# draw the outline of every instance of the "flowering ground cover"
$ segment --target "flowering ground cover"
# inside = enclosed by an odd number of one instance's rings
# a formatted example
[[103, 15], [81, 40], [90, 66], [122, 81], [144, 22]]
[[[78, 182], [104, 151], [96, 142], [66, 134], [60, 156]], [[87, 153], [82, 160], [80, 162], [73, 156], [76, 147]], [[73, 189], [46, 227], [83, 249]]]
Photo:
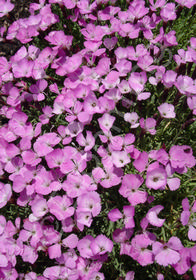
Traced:
[[129, 0], [58, 0], [20, 1], [0, 0], [0, 141], [0, 279], [13, 280], [87, 280], [196, 279], [196, 132], [196, 36], [196, 0], [155, 1]]

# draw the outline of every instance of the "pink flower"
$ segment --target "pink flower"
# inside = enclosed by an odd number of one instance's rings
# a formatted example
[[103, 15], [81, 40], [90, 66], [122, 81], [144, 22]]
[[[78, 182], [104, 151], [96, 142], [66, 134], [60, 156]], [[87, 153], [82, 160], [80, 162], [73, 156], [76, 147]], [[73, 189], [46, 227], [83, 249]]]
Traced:
[[77, 244], [77, 248], [80, 254], [83, 258], [90, 258], [94, 255], [93, 254], [92, 250], [90, 246], [91, 242], [95, 239], [90, 235], [86, 235], [86, 236], [79, 240]]
[[14, 9], [14, 5], [9, 1], [11, 0], [0, 0], [0, 18], [4, 16], [5, 15], [7, 15], [10, 11]]
[[191, 251], [190, 249], [192, 248], [181, 248], [183, 249], [179, 250], [180, 255], [180, 259], [176, 264], [172, 265], [177, 272], [177, 273], [181, 275], [187, 272], [191, 266], [190, 260], [191, 258]]
[[98, 215], [100, 213], [101, 209], [101, 201], [100, 197], [98, 193], [94, 191], [93, 191], [91, 192], [90, 192], [83, 194], [77, 198], [77, 206], [78, 204], [77, 210], [79, 211], [83, 211], [92, 213], [93, 218], [94, 217]]
[[154, 68], [152, 64], [153, 62], [153, 58], [149, 55], [143, 55], [145, 56], [140, 56], [138, 59], [137, 65], [144, 71], [149, 72], [153, 70], [154, 70]]
[[110, 71], [110, 67], [111, 63], [110, 58], [106, 57], [104, 57], [100, 59], [97, 66], [95, 67], [95, 71], [100, 77], [105, 75], [109, 73]]
[[107, 113], [103, 113], [105, 114], [100, 118], [98, 120], [100, 128], [104, 131], [102, 132], [107, 132], [111, 129], [116, 118]]
[[102, 39], [105, 34], [104, 30], [103, 30], [102, 26], [95, 26], [94, 24], [90, 23], [91, 24], [87, 24], [86, 28], [82, 29], [81, 32], [85, 37], [86, 40], [99, 41], [103, 40]]
[[36, 101], [41, 101], [45, 99], [44, 91], [47, 87], [48, 86], [48, 82], [46, 80], [42, 79], [36, 82], [36, 84], [32, 84], [29, 88], [29, 89], [33, 94], [33, 99]]
[[175, 20], [177, 16], [176, 17], [175, 8], [175, 3], [167, 3], [161, 10], [160, 15], [162, 19], [166, 22], [170, 20]]
[[63, 245], [71, 249], [75, 248], [78, 244], [78, 240], [79, 242], [77, 235], [75, 234], [70, 234], [70, 235], [62, 240]]
[[152, 118], [147, 118], [145, 121], [144, 118], [141, 118], [139, 121], [141, 128], [142, 128], [146, 131], [150, 133], [151, 135], [155, 135], [156, 134], [156, 130], [155, 128], [156, 124], [156, 120]]
[[134, 230], [132, 229], [127, 229], [123, 228], [121, 229], [117, 229], [113, 231], [113, 239], [114, 241], [119, 243], [123, 243], [129, 240], [132, 235]]
[[133, 174], [125, 174], [123, 178], [121, 188], [120, 186], [119, 192], [123, 197], [127, 198], [132, 206], [134, 206], [140, 203], [144, 203], [147, 199], [147, 194], [145, 191], [139, 190], [139, 188], [142, 184], [143, 183], [143, 179], [141, 176]]
[[43, 235], [42, 228], [41, 230], [41, 225], [37, 222], [30, 222], [28, 219], [24, 221], [23, 229], [20, 231], [19, 235], [19, 239], [23, 241], [23, 242], [30, 241], [30, 245], [35, 248]]
[[24, 262], [28, 262], [32, 264], [34, 264], [36, 261], [38, 257], [38, 255], [36, 249], [30, 246], [24, 245], [23, 249], [24, 247], [24, 249], [21, 255], [22, 258]]
[[58, 134], [54, 133], [50, 132], [52, 133], [46, 133], [43, 135], [38, 137], [36, 141], [33, 146], [36, 153], [40, 156], [45, 156], [51, 152], [53, 151], [53, 147], [58, 144], [61, 140], [57, 135]]
[[101, 178], [100, 185], [105, 188], [111, 188], [113, 186], [117, 185], [121, 182], [122, 170], [118, 168], [112, 167], [114, 166], [109, 167], [105, 166], [105, 169], [106, 173], [101, 172]]
[[86, 131], [86, 137], [85, 139], [82, 133], [79, 133], [76, 138], [76, 140], [79, 144], [80, 146], [84, 146], [84, 151], [86, 152], [91, 150], [95, 144], [95, 140], [93, 136], [91, 131]]
[[150, 0], [150, 5], [151, 3], [150, 9], [153, 11], [155, 11], [159, 8], [164, 6], [165, 4], [165, 0]]
[[136, 93], [137, 94], [141, 93], [144, 89], [144, 86], [147, 81], [147, 79], [146, 72], [142, 72], [140, 73], [136, 72], [132, 72], [130, 77], [128, 81], [130, 86]]
[[146, 182], [146, 186], [151, 189], [151, 188], [157, 190], [157, 189], [161, 189], [165, 187], [167, 182], [167, 176], [166, 172], [163, 168], [159, 167], [157, 167], [153, 168], [154, 165], [150, 165], [147, 171]]
[[26, 77], [28, 78], [32, 76], [33, 66], [34, 68], [34, 63], [33, 61], [29, 61], [25, 58], [13, 63], [12, 66], [12, 70], [15, 78], [19, 78]]
[[172, 87], [174, 84], [176, 80], [177, 74], [177, 73], [171, 70], [166, 71], [163, 75], [163, 84], [168, 88]]
[[133, 112], [131, 113], [125, 113], [124, 118], [124, 120], [130, 123], [131, 124], [131, 128], [137, 128], [139, 125], [138, 121], [139, 117], [137, 113]]
[[165, 222], [165, 219], [161, 219], [157, 216], [160, 212], [160, 211], [164, 209], [165, 208], [161, 205], [157, 205], [153, 207], [147, 212], [147, 213], [146, 217], [149, 223], [153, 225], [153, 226], [162, 227], [164, 222]]
[[113, 38], [108, 38], [104, 39], [104, 41], [103, 42], [106, 48], [109, 49], [110, 52], [115, 46], [118, 40], [117, 37], [111, 37]]
[[147, 235], [143, 234], [137, 234], [131, 241], [131, 247], [129, 253], [128, 253], [133, 259], [138, 261], [140, 265], [145, 266], [153, 263], [153, 252], [147, 247], [153, 244], [153, 242]]
[[113, 70], [111, 71], [110, 72], [102, 82], [106, 89], [111, 89], [116, 87], [120, 82], [120, 77], [119, 79], [120, 73], [118, 72]]
[[137, 159], [134, 160], [133, 164], [136, 169], [140, 172], [141, 172], [145, 171], [148, 165], [148, 153], [144, 152], [141, 152], [137, 158]]
[[58, 167], [63, 163], [66, 157], [62, 149], [57, 148], [46, 155], [45, 158], [49, 168], [53, 168]]
[[188, 145], [178, 146], [175, 145], [171, 147], [169, 152], [170, 158], [170, 162], [172, 167], [175, 168], [183, 168], [187, 167], [192, 168], [195, 164], [195, 158], [193, 155], [193, 153], [191, 147], [187, 146]]
[[182, 246], [180, 239], [174, 236], [173, 238], [172, 236], [166, 244], [161, 244], [160, 242], [156, 242], [152, 245], [153, 251], [153, 252], [155, 255], [155, 259], [158, 264], [165, 266], [176, 264], [180, 259], [180, 255], [178, 251], [182, 249], [183, 248], [183, 244]]
[[[88, 190], [94, 190], [94, 187], [91, 185], [92, 181], [90, 177], [86, 174], [82, 175], [78, 174], [68, 174], [67, 177], [67, 179], [63, 182], [62, 187], [66, 192], [69, 197], [72, 198], [78, 197], [84, 193], [88, 192]], [[96, 187], [95, 188], [96, 190]]]
[[92, 274], [90, 276], [89, 280], [95, 280], [99, 279], [100, 280], [104, 280], [105, 278], [103, 273], [99, 272], [92, 272]]
[[41, 196], [37, 195], [31, 203], [31, 208], [33, 213], [31, 215], [30, 213], [29, 220], [31, 222], [37, 221], [41, 218], [48, 212], [48, 208], [46, 199], [45, 199]]
[[183, 210], [181, 214], [181, 222], [183, 225], [184, 226], [188, 224], [189, 227], [188, 232], [188, 238], [191, 240], [196, 241], [196, 220], [191, 214], [196, 212], [196, 200], [194, 203], [192, 207], [190, 207], [189, 203], [188, 198], [186, 198], [182, 200], [182, 204]]
[[50, 259], [52, 259], [57, 258], [61, 256], [61, 245], [59, 244], [53, 244], [53, 245], [48, 247], [48, 254]]
[[126, 275], [125, 280], [134, 280], [134, 278], [135, 272], [133, 271], [129, 271]]
[[56, 195], [58, 196], [52, 197], [48, 200], [47, 205], [49, 209], [50, 213], [52, 213], [58, 220], [62, 221], [62, 220], [72, 216], [73, 215], [75, 210], [74, 207], [71, 206], [73, 201], [71, 200], [73, 199], [69, 198], [65, 195], [61, 196], [63, 197]]
[[129, 163], [130, 163], [130, 159], [128, 155], [127, 156], [127, 152], [123, 151], [113, 151], [112, 154], [112, 159], [113, 163], [117, 168], [122, 167], [123, 167]]
[[166, 118], [175, 118], [176, 115], [174, 111], [175, 108], [174, 107], [172, 104], [165, 103], [161, 104], [158, 108], [158, 110], [161, 115], [161, 117]]
[[117, 208], [113, 209], [108, 213], [108, 216], [109, 220], [113, 221], [114, 222], [115, 222], [123, 217], [123, 216], [119, 209]]
[[65, 48], [70, 49], [71, 45], [72, 45], [73, 37], [73, 36], [64, 35], [66, 34], [61, 30], [59, 31], [53, 31], [48, 34], [44, 39], [48, 41], [52, 44], [56, 46], [58, 47], [56, 48]]
[[28, 119], [28, 117], [25, 113], [21, 112], [17, 112], [13, 114], [11, 120], [9, 122], [9, 128], [17, 135], [22, 137], [26, 136], [26, 129], [27, 131], [26, 123]]
[[117, 63], [114, 65], [117, 70], [119, 71], [121, 77], [122, 76], [127, 76], [127, 74], [131, 71], [132, 67], [132, 63], [126, 59], [123, 59], [121, 60]]
[[10, 184], [5, 184], [4, 186], [4, 184], [0, 182], [0, 208], [4, 207], [10, 199], [12, 195], [12, 190]]
[[188, 96], [189, 96], [196, 93], [196, 86], [194, 84], [193, 79], [188, 76], [184, 76], [180, 75], [181, 76], [178, 76], [176, 80], [175, 85], [180, 92], [180, 93], [185, 94]]
[[113, 248], [113, 242], [104, 235], [102, 234], [100, 235], [99, 235], [93, 240], [92, 241], [90, 245], [90, 247], [94, 255], [102, 255], [108, 252], [111, 252]]

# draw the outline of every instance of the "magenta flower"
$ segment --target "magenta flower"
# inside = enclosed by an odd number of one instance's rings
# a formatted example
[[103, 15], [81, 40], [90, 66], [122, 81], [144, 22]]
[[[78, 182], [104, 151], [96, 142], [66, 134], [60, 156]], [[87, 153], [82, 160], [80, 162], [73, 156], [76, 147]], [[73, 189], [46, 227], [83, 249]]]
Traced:
[[113, 242], [104, 235], [102, 234], [100, 235], [99, 235], [93, 240], [92, 241], [90, 245], [90, 247], [94, 255], [102, 255], [108, 252], [111, 252], [113, 248]]
[[180, 259], [176, 264], [172, 265], [179, 275], [181, 275], [185, 273], [190, 269], [191, 265], [190, 261], [191, 259], [191, 251], [190, 249], [192, 248], [181, 248], [183, 249], [179, 250], [180, 255]]
[[33, 66], [34, 68], [34, 62], [32, 61], [30, 61], [25, 58], [13, 63], [12, 66], [12, 70], [15, 78], [19, 78], [26, 77], [28, 78], [32, 76]]
[[36, 82], [36, 84], [32, 84], [29, 88], [29, 89], [33, 95], [33, 99], [36, 101], [41, 101], [45, 99], [44, 90], [47, 88], [48, 84], [46, 80], [42, 79]]
[[49, 168], [53, 168], [58, 167], [63, 163], [66, 157], [64, 153], [61, 149], [58, 148], [54, 150], [46, 155], [45, 158]]
[[4, 16], [5, 15], [7, 15], [10, 11], [14, 9], [14, 4], [11, 3], [10, 0], [0, 0], [0, 18]]
[[154, 226], [161, 227], [162, 227], [162, 226], [165, 221], [165, 219], [159, 219], [157, 215], [165, 208], [161, 205], [157, 205], [153, 207], [152, 207], [147, 213], [146, 217], [149, 223]]
[[164, 6], [165, 4], [165, 0], [150, 0], [150, 5], [151, 3], [150, 9], [153, 11], [155, 11], [159, 8]]
[[11, 120], [9, 122], [9, 128], [17, 135], [22, 137], [26, 136], [26, 129], [27, 131], [26, 123], [28, 119], [28, 117], [25, 113], [21, 112], [17, 112], [13, 114]]
[[72, 216], [73, 215], [75, 210], [74, 207], [71, 206], [73, 201], [71, 200], [73, 199], [69, 198], [65, 195], [63, 196], [58, 196], [52, 197], [48, 200], [47, 205], [49, 209], [50, 213], [52, 213], [57, 219], [61, 221]]
[[38, 257], [38, 255], [36, 249], [32, 247], [27, 245], [22, 245], [25, 247], [23, 247], [24, 249], [21, 255], [22, 258], [24, 262], [28, 262], [32, 264], [34, 264], [36, 261]]
[[132, 63], [126, 59], [123, 59], [119, 61], [119, 62], [114, 65], [117, 70], [119, 71], [121, 77], [122, 76], [127, 76], [127, 74], [131, 71], [132, 67]]
[[176, 81], [177, 73], [171, 70], [166, 71], [163, 75], [163, 84], [168, 88], [172, 87]]
[[140, 203], [144, 203], [147, 199], [147, 194], [145, 191], [139, 190], [139, 188], [142, 184], [143, 183], [143, 179], [141, 176], [133, 174], [125, 174], [123, 178], [121, 188], [120, 186], [119, 192], [123, 197], [127, 198], [132, 206], [134, 206]]
[[180, 75], [181, 76], [178, 76], [176, 80], [175, 85], [180, 92], [180, 93], [185, 94], [188, 96], [192, 96], [191, 95], [196, 93], [196, 85], [195, 87], [193, 79], [188, 76], [184, 76]]
[[[182, 200], [182, 204], [183, 210], [181, 214], [181, 219], [180, 219], [183, 226], [187, 225], [189, 226], [188, 233], [188, 238], [191, 240], [196, 241], [196, 220], [193, 216], [196, 211], [196, 200], [194, 203], [192, 207], [190, 207], [189, 203], [188, 198], [186, 198]], [[193, 215], [191, 215], [192, 213]]]
[[45, 199], [41, 196], [37, 195], [31, 203], [31, 208], [33, 213], [31, 215], [30, 213], [29, 220], [31, 222], [37, 221], [41, 218], [48, 212], [48, 208], [46, 199]]
[[175, 3], [167, 3], [166, 6], [165, 4], [161, 10], [160, 15], [162, 19], [166, 22], [170, 20], [175, 20], [177, 16], [176, 17], [175, 8]]
[[103, 30], [102, 26], [94, 26], [96, 25], [89, 23], [91, 24], [87, 24], [86, 28], [82, 29], [81, 32], [85, 37], [86, 40], [99, 41], [101, 41], [104, 35], [105, 35], [104, 32], [104, 28]]
[[155, 128], [156, 124], [156, 120], [152, 118], [147, 118], [145, 121], [144, 118], [141, 118], [139, 121], [141, 128], [142, 128], [146, 131], [150, 133], [151, 135], [155, 135], [156, 134], [156, 130]]
[[130, 86], [137, 94], [141, 93], [144, 89], [144, 86], [147, 81], [147, 79], [146, 72], [142, 72], [138, 73], [139, 72], [133, 72], [130, 77], [128, 81]]
[[131, 241], [131, 245], [130, 249], [129, 254], [133, 259], [138, 261], [140, 265], [145, 266], [153, 263], [153, 251], [147, 248], [153, 244], [153, 242], [147, 235], [143, 234], [137, 234]]
[[0, 182], [0, 208], [4, 207], [10, 199], [12, 195], [12, 190], [10, 184], [5, 184], [4, 186], [4, 184]]
[[90, 276], [89, 280], [95, 280], [99, 279], [100, 280], [104, 280], [105, 278], [103, 273], [99, 272], [93, 272]]
[[92, 250], [90, 246], [91, 242], [95, 239], [90, 235], [86, 235], [85, 237], [79, 240], [77, 244], [77, 248], [80, 254], [83, 258], [90, 258], [94, 255], [93, 254]]
[[104, 39], [103, 44], [104, 42], [105, 47], [110, 51], [114, 48], [118, 40], [117, 37], [111, 37], [113, 38], [108, 38]]
[[145, 171], [148, 165], [148, 153], [146, 152], [141, 152], [138, 157], [134, 160], [133, 164], [136, 169], [140, 172], [141, 172]]
[[161, 104], [158, 108], [158, 110], [161, 115], [161, 117], [166, 118], [175, 118], [176, 115], [174, 111], [175, 108], [174, 107], [172, 104], [165, 103]]
[[61, 140], [57, 135], [58, 134], [54, 133], [50, 132], [52, 133], [46, 133], [43, 135], [38, 137], [36, 141], [33, 146], [36, 153], [40, 156], [45, 156], [51, 152], [53, 151], [53, 147], [58, 144]]
[[53, 31], [48, 34], [44, 39], [46, 40], [57, 47], [53, 49], [64, 48], [70, 49], [70, 48], [72, 44], [73, 38], [73, 36], [69, 36], [64, 34], [64, 32], [60, 30], [61, 31]]
[[57, 258], [61, 256], [61, 245], [59, 244], [53, 244], [53, 245], [48, 247], [48, 254], [50, 259], [52, 259]]
[[123, 243], [129, 240], [132, 235], [134, 230], [133, 231], [133, 227], [132, 229], [127, 229], [123, 228], [121, 229], [117, 229], [113, 231], [113, 239], [114, 241], [119, 243]]
[[118, 168], [123, 167], [129, 163], [130, 163], [130, 159], [128, 155], [127, 156], [127, 152], [123, 151], [113, 151], [112, 154], [112, 160], [114, 165]]
[[166, 186], [167, 180], [167, 176], [166, 171], [162, 168], [154, 164], [151, 164], [148, 169], [147, 171], [146, 180], [146, 185], [148, 188], [157, 190], [158, 189], [162, 189]]
[[76, 138], [76, 140], [79, 144], [79, 145], [84, 147], [84, 151], [86, 152], [91, 150], [95, 144], [95, 140], [93, 136], [91, 131], [86, 131], [86, 138], [84, 137], [82, 133], [79, 133]]
[[29, 241], [31, 246], [34, 247], [36, 247], [43, 235], [42, 229], [40, 224], [37, 222], [30, 222], [28, 219], [24, 221], [23, 229], [20, 231], [19, 235], [19, 239], [23, 242]]
[[108, 216], [109, 220], [110, 220], [114, 222], [115, 222], [123, 217], [123, 216], [119, 209], [115, 208], [116, 209], [112, 209], [108, 214]]
[[78, 239], [77, 235], [73, 234], [70, 234], [69, 236], [62, 240], [62, 242], [64, 246], [69, 248], [72, 249], [77, 247], [79, 239], [78, 241]]
[[91, 185], [92, 181], [90, 177], [86, 174], [82, 175], [78, 174], [68, 174], [67, 177], [67, 179], [63, 182], [62, 187], [66, 192], [66, 193], [70, 198], [74, 198], [78, 197], [83, 194], [91, 190], [91, 191], [96, 189], [98, 187]]
[[178, 168], [183, 168], [187, 167], [192, 168], [195, 164], [195, 158], [193, 155], [192, 149], [189, 146], [185, 145], [181, 146], [175, 146], [177, 145], [173, 146], [172, 146], [169, 152], [170, 158], [170, 162], [172, 167], [177, 169]]
[[125, 280], [134, 280], [134, 278], [135, 272], [133, 271], [129, 271], [126, 275]]
[[131, 128], [137, 128], [139, 125], [138, 121], [139, 117], [137, 113], [133, 112], [131, 113], [125, 113], [124, 118], [124, 120], [130, 123], [131, 124]]
[[180, 255], [178, 251], [179, 251], [183, 248], [183, 244], [182, 246], [180, 239], [174, 236], [173, 238], [172, 236], [166, 244], [159, 243], [161, 242], [156, 242], [152, 245], [153, 251], [153, 252], [155, 255], [155, 259], [158, 264], [165, 266], [176, 264], [180, 259]]
[[94, 217], [98, 215], [100, 213], [101, 209], [101, 201], [100, 197], [98, 193], [94, 191], [93, 191], [91, 192], [90, 192], [83, 194], [77, 198], [77, 206], [78, 204], [77, 210], [80, 211], [88, 212], [92, 213], [93, 218]]
[[102, 82], [106, 89], [111, 89], [116, 87], [120, 82], [120, 77], [119, 79], [120, 73], [118, 72], [113, 70], [111, 71], [110, 72]]
[[169, 162], [166, 166], [166, 169], [165, 169], [167, 173], [167, 184], [169, 187], [171, 191], [173, 191], [177, 190], [180, 186], [180, 182], [181, 182], [179, 178], [175, 177], [173, 177], [173, 173], [175, 172], [175, 169], [171, 167], [171, 165]]
[[149, 55], [143, 55], [145, 56], [140, 56], [138, 59], [137, 65], [144, 71], [149, 72], [153, 70], [154, 70], [154, 66], [152, 65], [153, 61], [153, 58]]

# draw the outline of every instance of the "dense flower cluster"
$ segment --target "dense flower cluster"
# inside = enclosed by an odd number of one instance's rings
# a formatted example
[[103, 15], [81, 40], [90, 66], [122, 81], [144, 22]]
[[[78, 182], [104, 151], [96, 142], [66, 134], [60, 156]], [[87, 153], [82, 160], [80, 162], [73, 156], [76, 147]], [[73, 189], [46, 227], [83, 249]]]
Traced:
[[[0, 217], [0, 279], [51, 280], [65, 279], [74, 280], [100, 280], [105, 279], [103, 266], [110, 261], [110, 256], [119, 249], [118, 254], [127, 256], [142, 266], [157, 264], [163, 268], [171, 266], [180, 276], [190, 270], [196, 280], [196, 199], [180, 196], [182, 207], [178, 222], [181, 228], [185, 227], [186, 235], [192, 246], [185, 246], [180, 237], [172, 234], [163, 240], [157, 232], [165, 225], [169, 226], [159, 194], [181, 192], [181, 177], [194, 167], [196, 162], [192, 148], [184, 143], [171, 145], [167, 150], [164, 145], [144, 150], [138, 144], [138, 140], [146, 135], [155, 137], [161, 121], [171, 121], [176, 118], [176, 99], [185, 96], [187, 109], [196, 116], [196, 86], [195, 73], [190, 69], [196, 61], [196, 38], [192, 37], [186, 50], [180, 48], [172, 58], [176, 68], [172, 70], [161, 64], [160, 59], [166, 49], [170, 51], [178, 45], [175, 30], [166, 30], [167, 24], [177, 19], [182, 9], [191, 9], [195, 4], [195, 0], [176, 0], [170, 3], [164, 0], [150, 1], [148, 6], [143, 0], [126, 1], [127, 10], [121, 9], [116, 0], [78, 0], [41, 0], [30, 4], [28, 18], [21, 18], [13, 22], [8, 28], [0, 27], [0, 41], [7, 42], [17, 40], [23, 45], [9, 58], [0, 56], [0, 85], [2, 105], [0, 111], [3, 122], [0, 128], [0, 206], [2, 213]], [[63, 23], [60, 30], [54, 30], [61, 22], [61, 15], [78, 28], [81, 41], [80, 47], [74, 43], [75, 37], [66, 31], [70, 28]], [[154, 90], [163, 87], [165, 95], [175, 88], [178, 95], [173, 104], [168, 99], [153, 101], [157, 96]], [[45, 261], [42, 273], [22, 269], [18, 263], [29, 263], [33, 269], [44, 254], [50, 265]], [[9, 0], [0, 0], [0, 17], [7, 16], [14, 6]], [[20, 209], [18, 217], [11, 221], [3, 212], [11, 204]], [[138, 109], [149, 103], [154, 104], [155, 113], [149, 114], [144, 118]], [[132, 270], [130, 264], [130, 269], [118, 274], [119, 279], [132, 280], [137, 272]], [[108, 228], [95, 230], [98, 219], [106, 220]], [[139, 207], [145, 205], [146, 213], [139, 218]], [[164, 279], [161, 268], [153, 279]], [[42, 47], [36, 46], [35, 39], [41, 37]], [[20, 210], [24, 215], [25, 209], [29, 210], [24, 219], [20, 217]], [[111, 201], [117, 197], [117, 201]]]

